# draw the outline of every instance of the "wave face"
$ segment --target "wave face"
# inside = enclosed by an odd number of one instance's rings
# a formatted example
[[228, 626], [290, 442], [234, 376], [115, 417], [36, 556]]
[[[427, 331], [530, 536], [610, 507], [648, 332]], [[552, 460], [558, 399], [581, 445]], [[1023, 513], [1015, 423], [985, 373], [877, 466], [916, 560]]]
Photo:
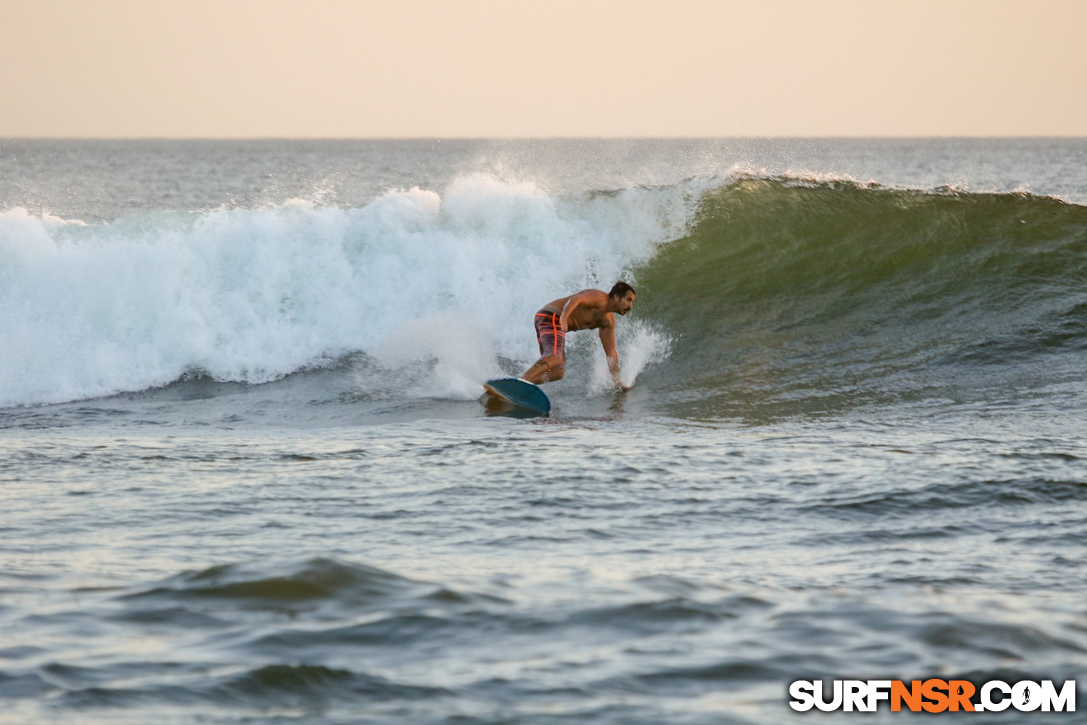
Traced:
[[1026, 194], [968, 194], [949, 190], [928, 192], [897, 190], [839, 182], [804, 182], [780, 178], [743, 178], [706, 193], [688, 235], [664, 247], [638, 274], [643, 313], [672, 335], [672, 357], [652, 375], [680, 395], [673, 396], [689, 414], [740, 414], [754, 404], [798, 412], [851, 407], [865, 403], [930, 398], [990, 397], [1001, 391], [1032, 389], [1080, 378], [1079, 354], [1087, 347], [1087, 208]]
[[532, 361], [536, 355], [531, 313], [564, 290], [611, 285], [625, 268], [649, 259], [657, 241], [680, 234], [692, 207], [683, 189], [639, 190], [557, 199], [534, 186], [475, 176], [457, 180], [442, 194], [418, 189], [391, 191], [360, 208], [323, 207], [294, 202], [257, 210], [237, 209], [197, 213], [151, 213], [90, 225], [15, 210], [0, 214], [0, 406], [62, 402], [161, 386], [195, 373], [223, 381], [262, 383], [351, 354], [364, 353], [372, 367], [394, 371], [427, 359], [438, 378], [429, 381], [429, 393], [441, 397], [477, 397], [479, 381], [499, 372], [496, 360]]

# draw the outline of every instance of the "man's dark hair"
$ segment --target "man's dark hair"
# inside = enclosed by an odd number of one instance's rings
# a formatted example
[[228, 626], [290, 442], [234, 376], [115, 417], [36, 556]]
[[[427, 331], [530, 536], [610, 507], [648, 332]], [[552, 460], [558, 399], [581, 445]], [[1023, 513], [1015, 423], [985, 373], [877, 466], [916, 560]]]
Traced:
[[621, 298], [626, 295], [627, 292], [633, 292], [636, 296], [636, 292], [632, 286], [619, 280], [613, 287], [609, 293], [609, 297], [617, 297]]

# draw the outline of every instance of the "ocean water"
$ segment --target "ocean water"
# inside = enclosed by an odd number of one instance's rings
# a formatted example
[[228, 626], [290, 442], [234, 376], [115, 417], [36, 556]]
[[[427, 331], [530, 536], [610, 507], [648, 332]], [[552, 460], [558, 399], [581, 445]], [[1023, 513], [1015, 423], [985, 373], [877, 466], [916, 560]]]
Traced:
[[[788, 684], [799, 679], [1076, 680], [1087, 684], [1087, 139], [827, 140], [273, 141], [0, 141], [0, 723], [777, 723], [915, 720], [909, 713], [795, 713], [789, 706]], [[537, 356], [531, 314], [551, 298], [623, 279], [639, 290], [634, 312], [618, 321], [619, 356], [630, 393], [613, 394], [598, 341], [588, 331], [570, 336], [567, 378], [545, 387], [555, 406], [551, 418], [487, 417], [478, 399], [484, 378], [522, 372]], [[1080, 714], [1007, 711], [956, 715], [973, 723], [1074, 722]]]

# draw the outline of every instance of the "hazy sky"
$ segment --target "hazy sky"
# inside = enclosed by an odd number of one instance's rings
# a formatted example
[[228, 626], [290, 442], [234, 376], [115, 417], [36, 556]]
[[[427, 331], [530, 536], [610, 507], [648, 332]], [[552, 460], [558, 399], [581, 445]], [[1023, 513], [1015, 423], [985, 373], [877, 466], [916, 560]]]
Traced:
[[0, 137], [397, 137], [1011, 135], [1087, 135], [1087, 0], [911, 0], [905, 3], [875, 0], [532, 0], [0, 0]]

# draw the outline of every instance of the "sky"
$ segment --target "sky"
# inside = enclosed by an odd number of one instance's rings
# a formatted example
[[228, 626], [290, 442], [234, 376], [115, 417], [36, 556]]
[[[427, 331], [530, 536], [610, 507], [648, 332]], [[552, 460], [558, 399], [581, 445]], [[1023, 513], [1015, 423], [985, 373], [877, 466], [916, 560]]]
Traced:
[[0, 0], [0, 137], [317, 138], [986, 136], [1087, 136], [1087, 0], [743, 0], [35, 0]]

